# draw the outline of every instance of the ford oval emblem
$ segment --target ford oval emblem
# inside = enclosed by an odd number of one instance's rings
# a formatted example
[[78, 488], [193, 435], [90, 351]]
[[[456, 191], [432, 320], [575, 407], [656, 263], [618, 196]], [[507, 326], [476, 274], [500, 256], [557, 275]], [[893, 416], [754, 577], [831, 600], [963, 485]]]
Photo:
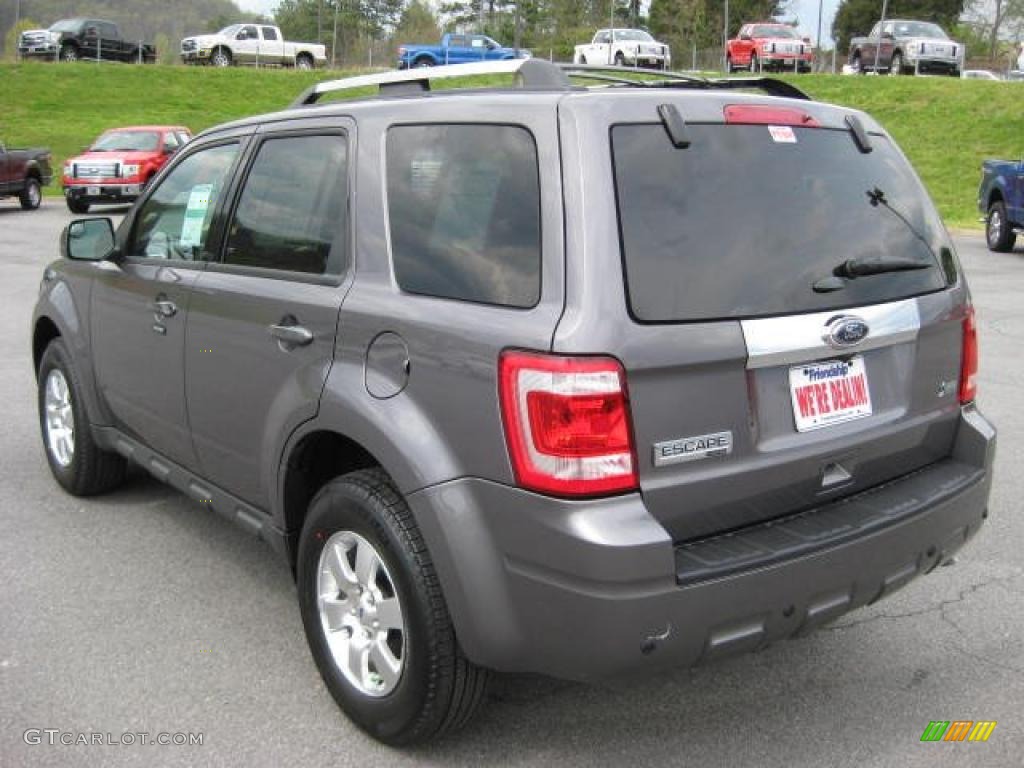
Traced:
[[869, 325], [862, 319], [855, 316], [841, 316], [833, 319], [827, 325], [827, 331], [823, 338], [829, 345], [835, 348], [845, 348], [853, 346], [864, 340], [869, 334]]

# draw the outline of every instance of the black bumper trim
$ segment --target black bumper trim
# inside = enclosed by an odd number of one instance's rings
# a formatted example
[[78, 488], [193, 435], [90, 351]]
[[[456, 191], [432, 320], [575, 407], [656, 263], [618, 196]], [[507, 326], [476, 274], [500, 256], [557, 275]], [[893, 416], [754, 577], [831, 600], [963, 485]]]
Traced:
[[883, 528], [905, 521], [966, 490], [984, 479], [985, 470], [953, 460], [944, 460], [902, 477], [824, 506], [729, 533], [679, 545], [675, 549], [676, 581], [679, 586], [686, 586], [772, 565], [838, 546]]

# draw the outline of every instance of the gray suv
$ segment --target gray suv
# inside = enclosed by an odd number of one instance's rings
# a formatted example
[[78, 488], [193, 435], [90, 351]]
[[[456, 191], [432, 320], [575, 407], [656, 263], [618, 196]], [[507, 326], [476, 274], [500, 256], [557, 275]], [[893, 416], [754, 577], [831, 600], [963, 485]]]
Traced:
[[[589, 681], [701, 663], [803, 633], [881, 598], [946, 561], [977, 532], [986, 517], [996, 433], [975, 407], [976, 331], [968, 290], [951, 241], [916, 175], [886, 132], [866, 114], [810, 101], [784, 83], [763, 79], [712, 81], [666, 73], [643, 83], [604, 67], [559, 67], [533, 60], [390, 73], [319, 84], [286, 111], [217, 127], [194, 139], [161, 173], [114, 233], [107, 219], [78, 219], [64, 231], [61, 259], [46, 267], [32, 324], [42, 437], [53, 476], [72, 495], [115, 489], [130, 461], [259, 536], [293, 567], [309, 647], [331, 693], [354, 723], [390, 745], [425, 741], [466, 722], [482, 701], [489, 669]], [[434, 78], [517, 71], [518, 87], [426, 92]], [[320, 98], [375, 84], [380, 96], [351, 101]], [[571, 86], [567, 72], [605, 87]]]

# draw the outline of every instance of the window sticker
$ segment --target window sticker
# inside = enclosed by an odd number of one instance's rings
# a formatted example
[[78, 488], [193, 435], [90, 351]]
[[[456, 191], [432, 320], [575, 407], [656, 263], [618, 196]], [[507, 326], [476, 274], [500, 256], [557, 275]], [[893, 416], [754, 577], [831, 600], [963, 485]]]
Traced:
[[774, 143], [797, 143], [797, 139], [795, 133], [791, 127], [787, 126], [767, 126]]
[[179, 245], [197, 247], [201, 245], [203, 225], [210, 203], [213, 184], [200, 184], [192, 188], [184, 215]]

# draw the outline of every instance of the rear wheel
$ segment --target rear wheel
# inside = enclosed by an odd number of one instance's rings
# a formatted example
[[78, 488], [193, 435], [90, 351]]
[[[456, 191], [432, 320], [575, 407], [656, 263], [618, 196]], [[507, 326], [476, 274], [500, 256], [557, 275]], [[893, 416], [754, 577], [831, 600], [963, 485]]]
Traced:
[[94, 441], [83, 403], [83, 390], [69, 353], [63, 341], [58, 338], [51, 342], [43, 354], [38, 372], [38, 404], [40, 423], [46, 456], [52, 473], [60, 485], [71, 494], [78, 496], [92, 495], [113, 489], [123, 481], [127, 462], [120, 455], [102, 450]]
[[890, 68], [890, 75], [898, 76], [903, 74], [903, 58], [901, 52], [895, 52], [892, 57]]
[[424, 68], [433, 66], [433, 62], [430, 58], [426, 57], [422, 57], [414, 61], [413, 68]]
[[26, 179], [24, 188], [19, 197], [21, 207], [26, 210], [32, 210], [36, 209], [40, 206], [42, 195], [39, 180], [34, 177], [30, 177]]
[[986, 226], [986, 239], [989, 249], [996, 252], [1007, 252], [1012, 250], [1016, 240], [1016, 236], [1008, 219], [1005, 205], [1003, 201], [997, 200], [990, 205], [988, 212]]
[[352, 721], [380, 741], [396, 746], [427, 741], [467, 722], [483, 700], [488, 674], [462, 656], [429, 553], [407, 505], [382, 469], [352, 472], [328, 483], [313, 499], [299, 541], [297, 573], [300, 608], [311, 652], [331, 694]]
[[309, 70], [313, 69], [313, 59], [307, 54], [301, 54], [296, 57], [296, 68], [302, 70]]
[[749, 71], [752, 73], [761, 72], [760, 68], [761, 66], [757, 54], [752, 53], [750, 58]]

